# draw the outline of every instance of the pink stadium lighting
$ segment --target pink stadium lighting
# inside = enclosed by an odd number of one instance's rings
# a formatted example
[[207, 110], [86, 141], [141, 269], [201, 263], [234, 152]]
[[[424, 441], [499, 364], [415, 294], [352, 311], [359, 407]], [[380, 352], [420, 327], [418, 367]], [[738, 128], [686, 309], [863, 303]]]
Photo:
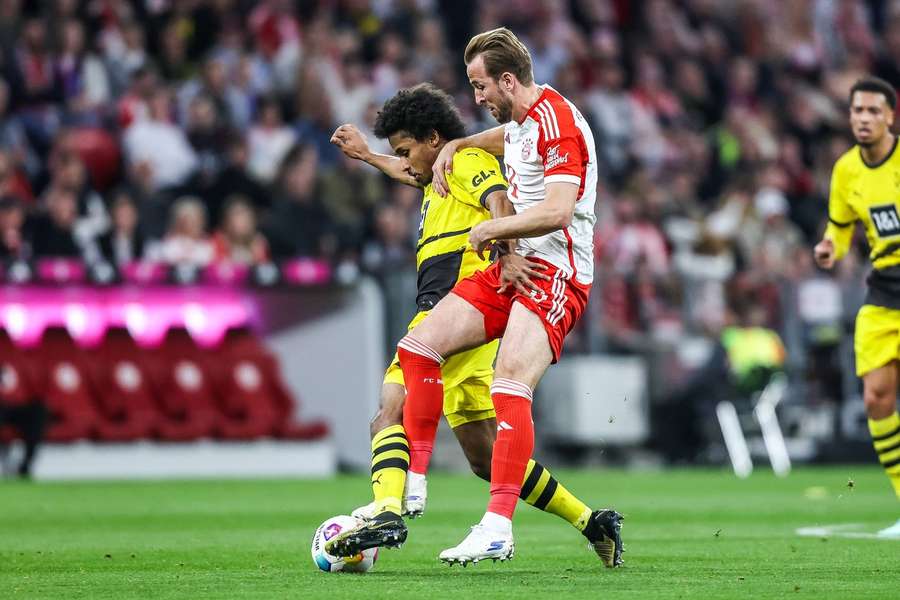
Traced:
[[35, 346], [40, 340], [46, 327], [46, 311], [40, 305], [34, 306], [28, 306], [23, 304], [13, 303], [5, 306], [2, 312], [3, 325], [12, 340], [19, 346], [28, 347]]
[[212, 347], [221, 343], [228, 329], [245, 325], [251, 320], [249, 310], [241, 295], [230, 288], [172, 288], [168, 287], [114, 288], [75, 287], [63, 290], [38, 286], [0, 289], [0, 325], [18, 346], [32, 346], [38, 344], [47, 326], [63, 326], [81, 347], [91, 347], [101, 342], [109, 327], [125, 327], [141, 347], [159, 346], [170, 328], [185, 327], [199, 346]]
[[72, 338], [82, 347], [95, 347], [102, 341], [107, 329], [106, 315], [102, 305], [94, 303], [91, 304], [69, 304], [65, 306], [63, 312], [66, 328]]

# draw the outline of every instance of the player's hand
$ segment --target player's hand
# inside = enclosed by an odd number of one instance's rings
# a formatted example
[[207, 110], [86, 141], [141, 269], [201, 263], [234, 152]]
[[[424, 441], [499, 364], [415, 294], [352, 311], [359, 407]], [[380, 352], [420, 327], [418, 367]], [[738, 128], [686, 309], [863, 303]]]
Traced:
[[501, 284], [497, 291], [502, 294], [511, 286], [521, 293], [527, 295], [534, 291], [540, 291], [540, 288], [531, 280], [535, 279], [550, 280], [549, 276], [542, 272], [549, 268], [545, 264], [532, 261], [513, 253], [500, 256], [501, 271], [500, 278]]
[[835, 251], [833, 241], [829, 239], [823, 239], [814, 247], [814, 256], [816, 264], [823, 269], [830, 269], [834, 266], [835, 260]]
[[365, 136], [355, 125], [349, 124], [345, 124], [338, 127], [330, 139], [331, 143], [338, 147], [346, 156], [353, 159], [364, 160], [370, 152], [369, 146]]
[[449, 192], [449, 186], [447, 182], [446, 173], [452, 172], [453, 162], [453, 157], [458, 150], [460, 145], [458, 140], [454, 140], [446, 143], [439, 153], [432, 167], [433, 172], [432, 187], [435, 192], [442, 197], [446, 197]]
[[492, 247], [494, 239], [489, 231], [489, 221], [484, 221], [475, 225], [471, 230], [469, 234], [469, 242], [475, 250], [478, 256], [483, 260], [485, 259], [484, 251]]

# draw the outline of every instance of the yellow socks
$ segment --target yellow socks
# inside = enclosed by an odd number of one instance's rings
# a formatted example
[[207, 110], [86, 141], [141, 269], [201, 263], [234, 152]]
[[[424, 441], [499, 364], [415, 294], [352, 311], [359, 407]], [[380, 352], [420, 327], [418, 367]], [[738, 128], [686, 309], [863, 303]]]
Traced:
[[900, 497], [900, 417], [897, 412], [888, 417], [878, 420], [869, 419], [868, 423], [875, 449], [880, 461], [886, 472], [898, 497]]
[[591, 509], [572, 494], [551, 475], [549, 471], [533, 460], [529, 460], [526, 468], [525, 477], [520, 496], [527, 503], [541, 510], [558, 516], [571, 524], [580, 531], [584, 530], [592, 513]]
[[376, 507], [376, 514], [386, 510], [400, 515], [402, 510], [402, 501], [407, 471], [409, 464], [409, 445], [403, 425], [393, 425], [379, 431], [372, 439], [372, 486]]

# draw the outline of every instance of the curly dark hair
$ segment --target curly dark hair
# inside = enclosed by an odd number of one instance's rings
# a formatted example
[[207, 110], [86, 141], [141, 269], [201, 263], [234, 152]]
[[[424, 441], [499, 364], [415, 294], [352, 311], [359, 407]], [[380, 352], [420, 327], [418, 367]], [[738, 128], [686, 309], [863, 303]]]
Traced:
[[430, 83], [423, 83], [410, 88], [400, 90], [396, 95], [387, 101], [377, 115], [374, 126], [374, 134], [379, 138], [383, 139], [402, 131], [406, 132], [418, 141], [424, 141], [434, 130], [447, 141], [465, 136], [465, 128], [459, 112], [450, 96]]

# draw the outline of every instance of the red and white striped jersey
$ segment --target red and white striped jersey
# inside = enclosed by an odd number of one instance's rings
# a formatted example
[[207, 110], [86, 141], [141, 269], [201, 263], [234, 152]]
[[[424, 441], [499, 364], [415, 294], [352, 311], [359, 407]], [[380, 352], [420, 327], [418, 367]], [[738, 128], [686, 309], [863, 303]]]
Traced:
[[570, 227], [538, 237], [519, 240], [519, 255], [541, 258], [551, 263], [582, 284], [590, 284], [593, 279], [593, 236], [597, 179], [597, 158], [593, 136], [585, 119], [574, 105], [555, 90], [545, 85], [542, 93], [521, 122], [511, 121], [505, 125], [504, 160], [509, 187], [507, 193], [518, 214], [544, 200], [546, 183], [567, 182], [578, 185], [578, 200]]

